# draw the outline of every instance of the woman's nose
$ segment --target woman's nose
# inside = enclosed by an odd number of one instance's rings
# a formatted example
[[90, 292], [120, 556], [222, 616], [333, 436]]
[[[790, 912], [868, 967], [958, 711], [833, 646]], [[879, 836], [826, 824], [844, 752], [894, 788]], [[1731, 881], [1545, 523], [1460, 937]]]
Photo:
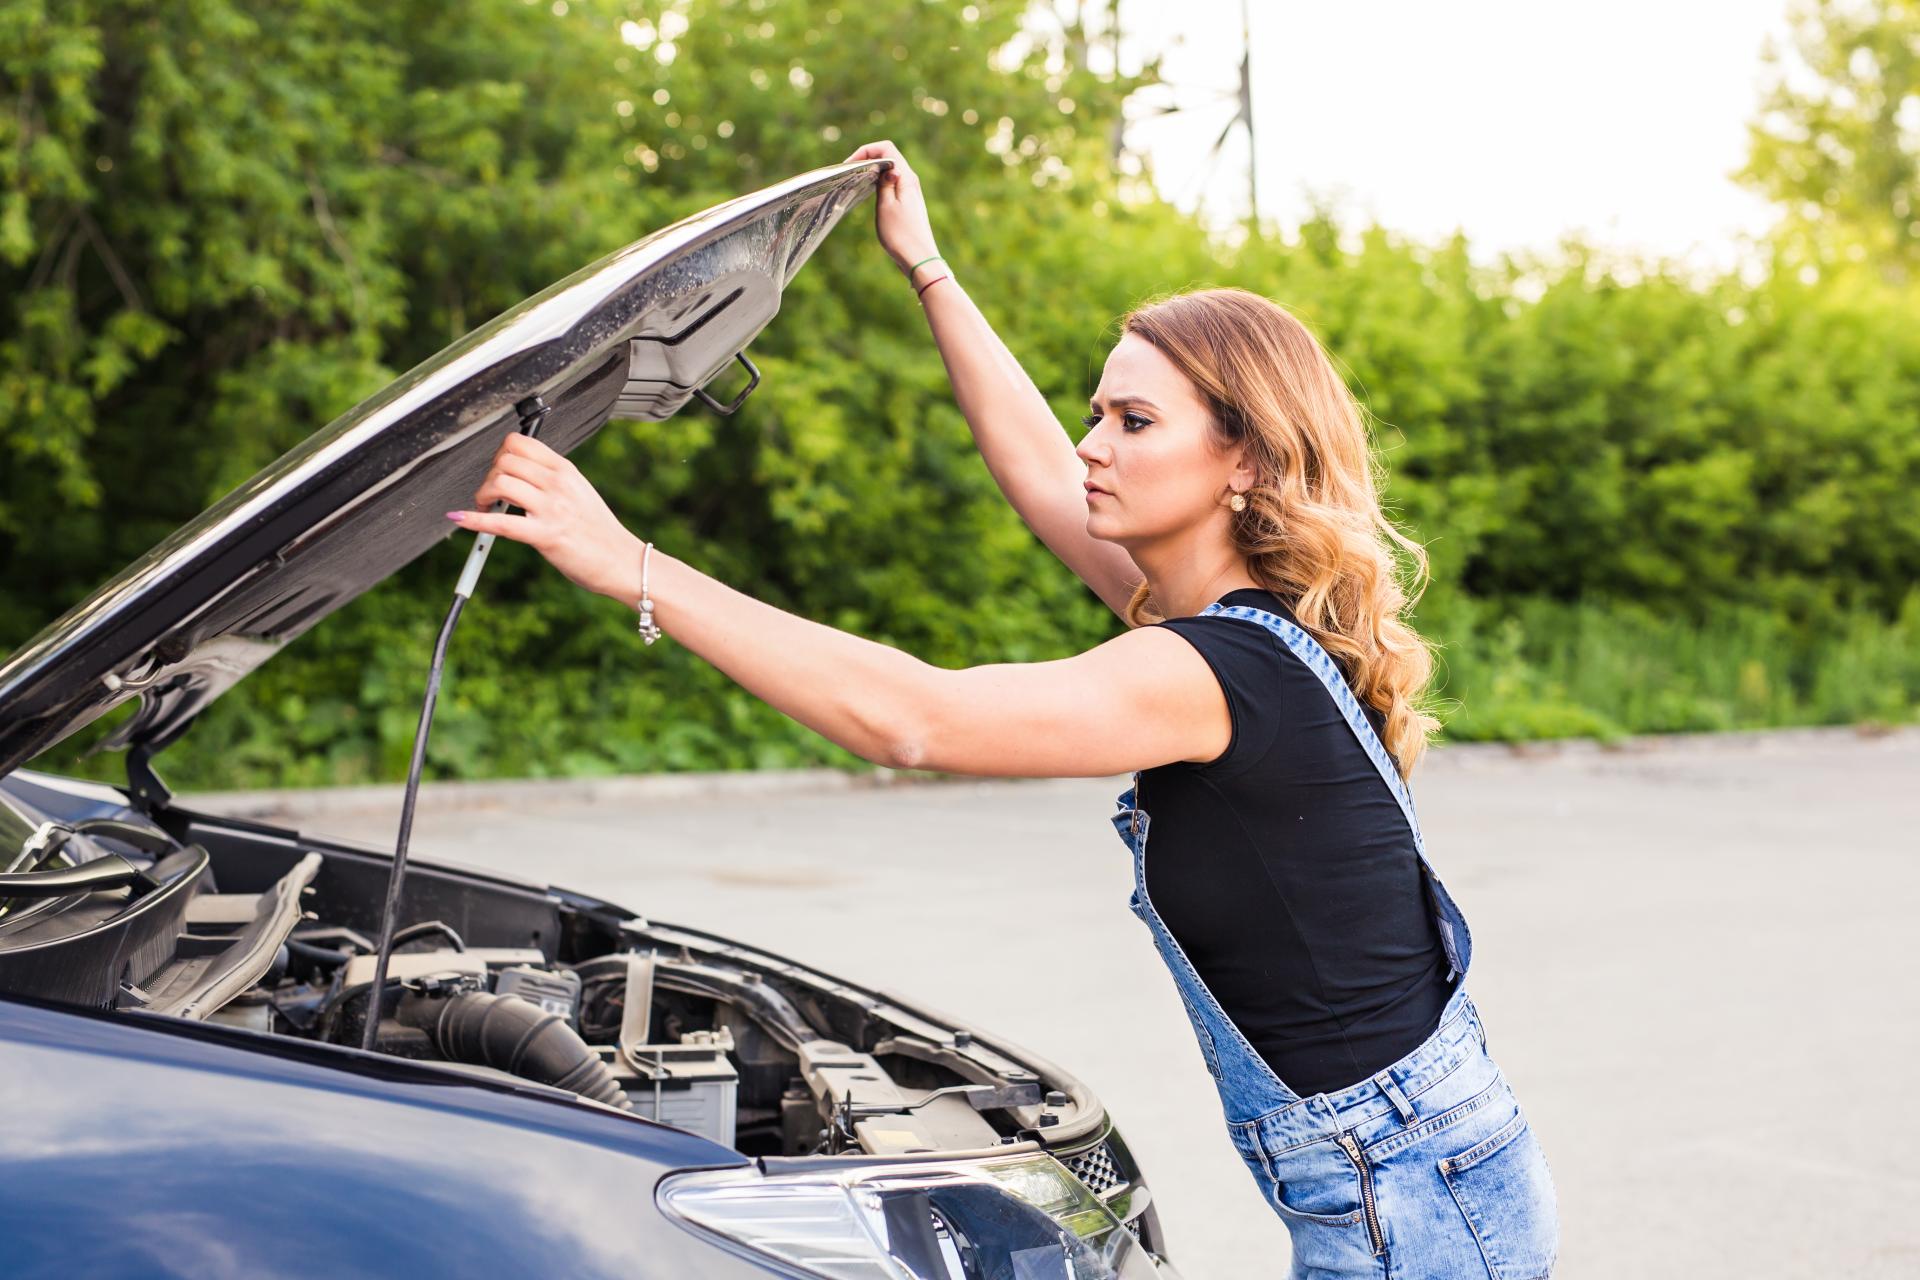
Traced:
[[1097, 426], [1088, 431], [1076, 446], [1075, 452], [1082, 462], [1090, 467], [1097, 465], [1110, 465], [1112, 459], [1111, 448], [1102, 434], [1101, 427]]

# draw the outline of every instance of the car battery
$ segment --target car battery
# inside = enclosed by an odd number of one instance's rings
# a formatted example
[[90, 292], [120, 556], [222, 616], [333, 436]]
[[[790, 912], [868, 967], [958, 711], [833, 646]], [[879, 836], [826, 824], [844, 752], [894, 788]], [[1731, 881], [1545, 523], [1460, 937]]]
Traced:
[[636, 1114], [709, 1138], [731, 1149], [735, 1141], [738, 1073], [727, 1056], [734, 1046], [730, 1031], [724, 1027], [716, 1031], [686, 1032], [678, 1044], [643, 1044], [626, 1046], [612, 1066]]

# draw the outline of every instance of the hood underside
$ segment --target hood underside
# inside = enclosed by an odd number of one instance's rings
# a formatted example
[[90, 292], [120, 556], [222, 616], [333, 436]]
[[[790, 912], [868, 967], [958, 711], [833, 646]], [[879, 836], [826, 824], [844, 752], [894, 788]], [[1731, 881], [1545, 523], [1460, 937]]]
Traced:
[[613, 417], [664, 421], [730, 364], [776, 314], [784, 286], [848, 209], [870, 191], [879, 161], [822, 168], [717, 206], [639, 240], [543, 291], [456, 342], [323, 428], [184, 526], [43, 631], [0, 666], [0, 776], [127, 700], [139, 697], [140, 709], [102, 746], [154, 750], [176, 738], [199, 711], [287, 642], [458, 530], [442, 514], [467, 505], [502, 437], [518, 428], [517, 404], [537, 393], [550, 405], [539, 438], [564, 455]]

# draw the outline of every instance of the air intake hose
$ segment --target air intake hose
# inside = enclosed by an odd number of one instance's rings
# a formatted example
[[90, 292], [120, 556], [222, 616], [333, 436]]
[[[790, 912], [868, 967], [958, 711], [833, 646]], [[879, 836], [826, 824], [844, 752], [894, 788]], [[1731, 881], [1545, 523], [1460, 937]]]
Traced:
[[630, 1111], [628, 1098], [606, 1064], [564, 1020], [520, 997], [468, 991], [448, 998], [410, 996], [398, 1010], [399, 1021], [426, 1031], [441, 1054], [450, 1060], [492, 1067]]

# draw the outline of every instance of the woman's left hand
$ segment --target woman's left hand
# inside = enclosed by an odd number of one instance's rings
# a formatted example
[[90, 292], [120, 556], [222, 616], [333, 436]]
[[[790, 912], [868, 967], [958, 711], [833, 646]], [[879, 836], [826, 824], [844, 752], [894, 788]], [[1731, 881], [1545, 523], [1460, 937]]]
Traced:
[[[503, 441], [473, 499], [476, 510], [448, 512], [448, 518], [477, 533], [489, 533], [532, 546], [569, 580], [591, 591], [630, 602], [639, 596], [639, 570], [642, 541], [627, 530], [572, 462], [539, 440], [514, 432]], [[486, 509], [502, 499], [526, 514], [493, 513]]]

